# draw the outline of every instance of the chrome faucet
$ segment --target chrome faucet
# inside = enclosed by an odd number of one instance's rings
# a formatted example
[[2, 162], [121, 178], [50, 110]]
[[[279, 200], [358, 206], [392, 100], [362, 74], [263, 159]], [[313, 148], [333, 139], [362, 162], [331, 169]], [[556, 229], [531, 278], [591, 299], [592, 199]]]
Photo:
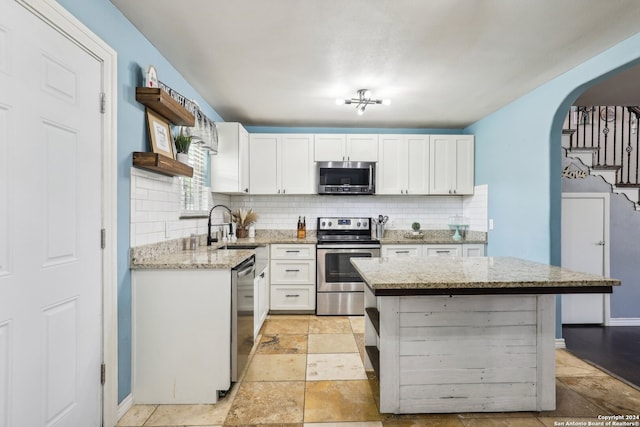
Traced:
[[211, 218], [213, 210], [219, 207], [225, 208], [229, 214], [229, 222], [214, 225], [221, 225], [228, 226], [230, 232], [232, 231], [231, 214], [231, 209], [225, 205], [219, 204], [213, 206], [209, 212], [208, 219], [208, 229], [207, 242], [207, 246], [211, 246], [212, 242], [217, 241], [212, 238], [211, 229], [212, 225]]

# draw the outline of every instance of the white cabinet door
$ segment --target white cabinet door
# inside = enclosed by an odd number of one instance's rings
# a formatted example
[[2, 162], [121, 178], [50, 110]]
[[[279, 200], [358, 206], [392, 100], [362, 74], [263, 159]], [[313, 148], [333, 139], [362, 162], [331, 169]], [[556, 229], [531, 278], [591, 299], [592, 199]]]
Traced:
[[419, 257], [422, 253], [422, 245], [381, 245], [381, 257]]
[[211, 172], [210, 185], [213, 192], [229, 194], [244, 194], [248, 193], [249, 188], [249, 151], [248, 146], [249, 137], [248, 133], [241, 124], [234, 122], [222, 122], [216, 124], [218, 135], [218, 153], [210, 155], [211, 165]]
[[323, 161], [372, 161], [374, 162], [378, 160], [378, 134], [316, 134], [314, 137], [315, 144], [314, 153], [314, 159], [316, 162]]
[[314, 153], [314, 159], [316, 162], [327, 161], [341, 161], [346, 160], [346, 154], [345, 150], [346, 144], [346, 136], [343, 134], [316, 134], [314, 137], [315, 144]]
[[379, 156], [378, 154], [379, 161], [377, 167], [377, 174], [376, 193], [383, 195], [393, 195], [404, 194], [404, 190], [408, 187], [407, 176], [407, 145], [402, 135], [381, 135], [378, 146]]
[[483, 244], [464, 244], [462, 245], [463, 255], [465, 257], [470, 257], [485, 256], [485, 245]]
[[313, 162], [313, 134], [251, 134], [249, 143], [250, 161], [250, 194], [315, 194], [315, 166]]
[[257, 338], [260, 330], [267, 316], [269, 308], [269, 292], [268, 279], [269, 270], [267, 265], [261, 272], [256, 272], [257, 274], [254, 280], [254, 295], [256, 296], [254, 310], [254, 338]]
[[379, 141], [379, 148], [378, 176], [376, 194], [391, 194], [420, 195], [429, 194], [429, 135], [381, 135]]
[[280, 154], [279, 156], [281, 176], [280, 185], [281, 194], [315, 194], [315, 169], [313, 161], [313, 135], [305, 134], [294, 134], [288, 135], [286, 134], [281, 136], [279, 148]]
[[406, 169], [407, 175], [407, 185], [405, 190], [405, 194], [414, 195], [422, 195], [429, 194], [429, 151], [430, 137], [427, 135], [407, 135], [405, 138], [407, 149], [407, 165]]
[[346, 153], [348, 161], [365, 161], [374, 162], [378, 161], [378, 134], [348, 134], [346, 137]]
[[474, 137], [471, 135], [440, 135], [431, 137], [430, 150], [430, 174], [429, 178], [430, 194], [455, 194], [460, 195], [469, 194], [473, 194], [474, 180]]
[[262, 134], [251, 134], [249, 140], [250, 166], [250, 194], [277, 194], [278, 190], [278, 143], [280, 138], [278, 135]]

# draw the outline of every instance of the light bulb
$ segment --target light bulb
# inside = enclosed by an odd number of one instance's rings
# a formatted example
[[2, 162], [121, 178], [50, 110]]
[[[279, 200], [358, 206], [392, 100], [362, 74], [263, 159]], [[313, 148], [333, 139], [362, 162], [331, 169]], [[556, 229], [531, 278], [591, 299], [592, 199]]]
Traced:
[[387, 105], [387, 106], [391, 104], [391, 100], [389, 99], [383, 99], [382, 102], [383, 105]]
[[365, 90], [363, 95], [365, 99], [370, 99], [372, 95], [370, 90]]
[[362, 104], [358, 106], [356, 111], [357, 111], [358, 116], [359, 115], [363, 115], [364, 114], [365, 106]]
[[345, 100], [343, 99], [336, 99], [335, 101], [336, 105], [343, 105], [345, 104]]

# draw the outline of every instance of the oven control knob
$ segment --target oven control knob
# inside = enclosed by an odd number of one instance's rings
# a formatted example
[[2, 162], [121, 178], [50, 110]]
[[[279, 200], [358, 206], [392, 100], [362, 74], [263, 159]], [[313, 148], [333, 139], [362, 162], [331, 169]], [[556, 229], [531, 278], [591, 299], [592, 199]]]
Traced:
[[363, 223], [363, 227], [365, 228], [368, 227], [368, 224], [365, 220]]
[[359, 222], [357, 222], [357, 227], [360, 227], [361, 225], [361, 223]]
[[323, 221], [321, 223], [322, 228], [323, 227], [324, 227], [326, 223]]
[[332, 222], [330, 220], [328, 223], [329, 228], [330, 227], [332, 226]]

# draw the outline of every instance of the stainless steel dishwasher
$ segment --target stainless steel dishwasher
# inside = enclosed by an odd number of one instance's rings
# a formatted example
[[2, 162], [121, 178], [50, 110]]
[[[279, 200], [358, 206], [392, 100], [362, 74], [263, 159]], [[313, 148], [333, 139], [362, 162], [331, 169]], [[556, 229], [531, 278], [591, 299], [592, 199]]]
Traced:
[[237, 266], [232, 270], [231, 287], [232, 319], [231, 326], [231, 381], [236, 383], [247, 363], [249, 355], [254, 343], [254, 287], [255, 265], [255, 256], [252, 256]]

